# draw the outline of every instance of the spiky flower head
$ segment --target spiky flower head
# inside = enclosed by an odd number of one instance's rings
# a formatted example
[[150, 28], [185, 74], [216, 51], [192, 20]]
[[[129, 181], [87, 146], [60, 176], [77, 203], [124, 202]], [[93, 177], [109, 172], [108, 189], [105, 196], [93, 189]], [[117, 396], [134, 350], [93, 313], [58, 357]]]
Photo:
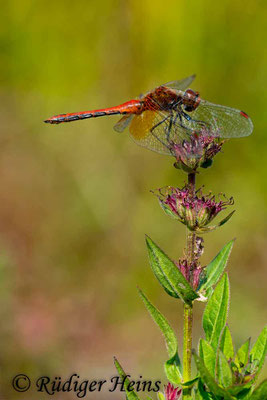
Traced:
[[167, 386], [165, 386], [164, 396], [165, 394], [165, 400], [179, 400], [182, 392], [182, 389], [176, 388], [170, 383], [169, 382]]
[[188, 173], [195, 172], [199, 167], [206, 168], [211, 166], [212, 160], [217, 153], [221, 151], [222, 146], [225, 141], [214, 134], [214, 136], [210, 136], [206, 130], [202, 128], [202, 131], [197, 133], [193, 133], [187, 138], [183, 140], [179, 143], [172, 143], [172, 152], [176, 159], [175, 167], [183, 170]]
[[158, 197], [162, 207], [166, 213], [187, 226], [189, 230], [199, 233], [204, 233], [213, 230], [227, 222], [234, 212], [232, 212], [218, 224], [214, 226], [208, 226], [213, 219], [223, 210], [229, 205], [233, 205], [234, 203], [233, 198], [227, 199], [223, 194], [220, 199], [216, 201], [215, 196], [210, 193], [206, 195], [203, 194], [202, 189], [199, 189], [196, 193], [192, 195], [188, 185], [185, 185], [182, 189], [171, 187], [159, 188], [156, 193], [154, 192]]

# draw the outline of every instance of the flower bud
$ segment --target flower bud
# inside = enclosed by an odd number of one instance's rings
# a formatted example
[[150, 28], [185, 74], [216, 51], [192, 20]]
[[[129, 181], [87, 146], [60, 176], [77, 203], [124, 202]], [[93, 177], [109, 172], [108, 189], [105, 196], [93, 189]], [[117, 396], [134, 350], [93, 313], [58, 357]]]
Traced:
[[164, 396], [165, 394], [165, 400], [179, 400], [182, 393], [182, 389], [176, 388], [170, 383], [169, 382], [167, 386], [165, 386]]
[[233, 205], [234, 203], [233, 198], [228, 199], [224, 196], [219, 196], [224, 199], [216, 201], [215, 196], [210, 193], [205, 196], [200, 188], [193, 196], [190, 192], [188, 184], [181, 189], [172, 187], [167, 187], [159, 189], [156, 194], [164, 211], [170, 216], [171, 216], [187, 226], [189, 230], [199, 233], [204, 233], [214, 229], [217, 227], [222, 225], [232, 216], [233, 212], [231, 213], [216, 226], [208, 226], [217, 215], [229, 205]]
[[188, 137], [181, 142], [173, 143], [171, 145], [171, 150], [173, 154], [176, 159], [174, 166], [185, 171], [187, 173], [191, 173], [196, 171], [199, 167], [206, 168], [210, 167], [212, 164], [212, 160], [217, 153], [221, 151], [222, 146], [226, 140], [221, 139], [215, 131], [211, 137], [209, 132], [203, 128], [201, 132], [196, 133], [192, 132]]

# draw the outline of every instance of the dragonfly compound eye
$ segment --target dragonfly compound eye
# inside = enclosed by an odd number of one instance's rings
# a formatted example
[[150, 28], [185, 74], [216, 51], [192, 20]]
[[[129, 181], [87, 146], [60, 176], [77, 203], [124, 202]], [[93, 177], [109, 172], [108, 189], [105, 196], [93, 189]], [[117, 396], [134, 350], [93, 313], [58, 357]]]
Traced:
[[198, 92], [194, 92], [193, 90], [189, 89], [185, 91], [183, 99], [184, 109], [185, 111], [190, 112], [195, 110], [198, 106], [200, 102], [200, 97]]

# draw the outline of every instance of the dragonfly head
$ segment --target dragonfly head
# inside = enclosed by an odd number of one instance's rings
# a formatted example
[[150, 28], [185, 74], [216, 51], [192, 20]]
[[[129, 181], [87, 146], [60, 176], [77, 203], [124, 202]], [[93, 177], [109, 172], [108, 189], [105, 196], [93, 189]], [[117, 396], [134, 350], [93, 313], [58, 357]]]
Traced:
[[184, 94], [183, 99], [184, 110], [188, 112], [194, 111], [198, 106], [201, 100], [198, 92], [196, 92], [190, 89], [187, 89]]

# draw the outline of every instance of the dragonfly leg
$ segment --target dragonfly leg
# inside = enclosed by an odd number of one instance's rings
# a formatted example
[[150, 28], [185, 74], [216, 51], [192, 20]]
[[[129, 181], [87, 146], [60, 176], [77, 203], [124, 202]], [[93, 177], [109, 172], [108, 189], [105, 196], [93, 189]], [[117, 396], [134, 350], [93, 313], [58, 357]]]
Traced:
[[178, 112], [176, 117], [176, 121], [179, 116], [179, 120], [178, 123], [181, 127], [187, 131], [192, 132], [192, 129], [191, 129], [187, 127], [183, 124], [182, 115]]
[[153, 126], [150, 130], [150, 131], [155, 138], [164, 146], [169, 149], [168, 145], [161, 140], [153, 131], [159, 126], [169, 119], [169, 115], [168, 115], [159, 122]]
[[[176, 111], [175, 119], [174, 117], [173, 124], [179, 123], [180, 127], [187, 131], [192, 132], [192, 129], [189, 128], [185, 126], [183, 122], [183, 118], [184, 118], [188, 121], [192, 120], [191, 119], [191, 117], [184, 112], [181, 107], [181, 104], [177, 103], [176, 106], [178, 107], [174, 110]], [[179, 121], [177, 121], [178, 119], [179, 117]]]
[[173, 118], [173, 114], [171, 114], [170, 120], [167, 132], [167, 141], [169, 142], [171, 130], [173, 126], [174, 121]]
[[[199, 124], [203, 128], [208, 130], [209, 131], [211, 127], [211, 125], [209, 123], [199, 120], [192, 119], [188, 114], [181, 110], [181, 113], [184, 118], [188, 121]], [[190, 130], [194, 130], [193, 128]]]
[[169, 115], [168, 115], [152, 127], [150, 131], [152, 132], [150, 133], [152, 133], [154, 129], [155, 129], [163, 123], [169, 118]]

